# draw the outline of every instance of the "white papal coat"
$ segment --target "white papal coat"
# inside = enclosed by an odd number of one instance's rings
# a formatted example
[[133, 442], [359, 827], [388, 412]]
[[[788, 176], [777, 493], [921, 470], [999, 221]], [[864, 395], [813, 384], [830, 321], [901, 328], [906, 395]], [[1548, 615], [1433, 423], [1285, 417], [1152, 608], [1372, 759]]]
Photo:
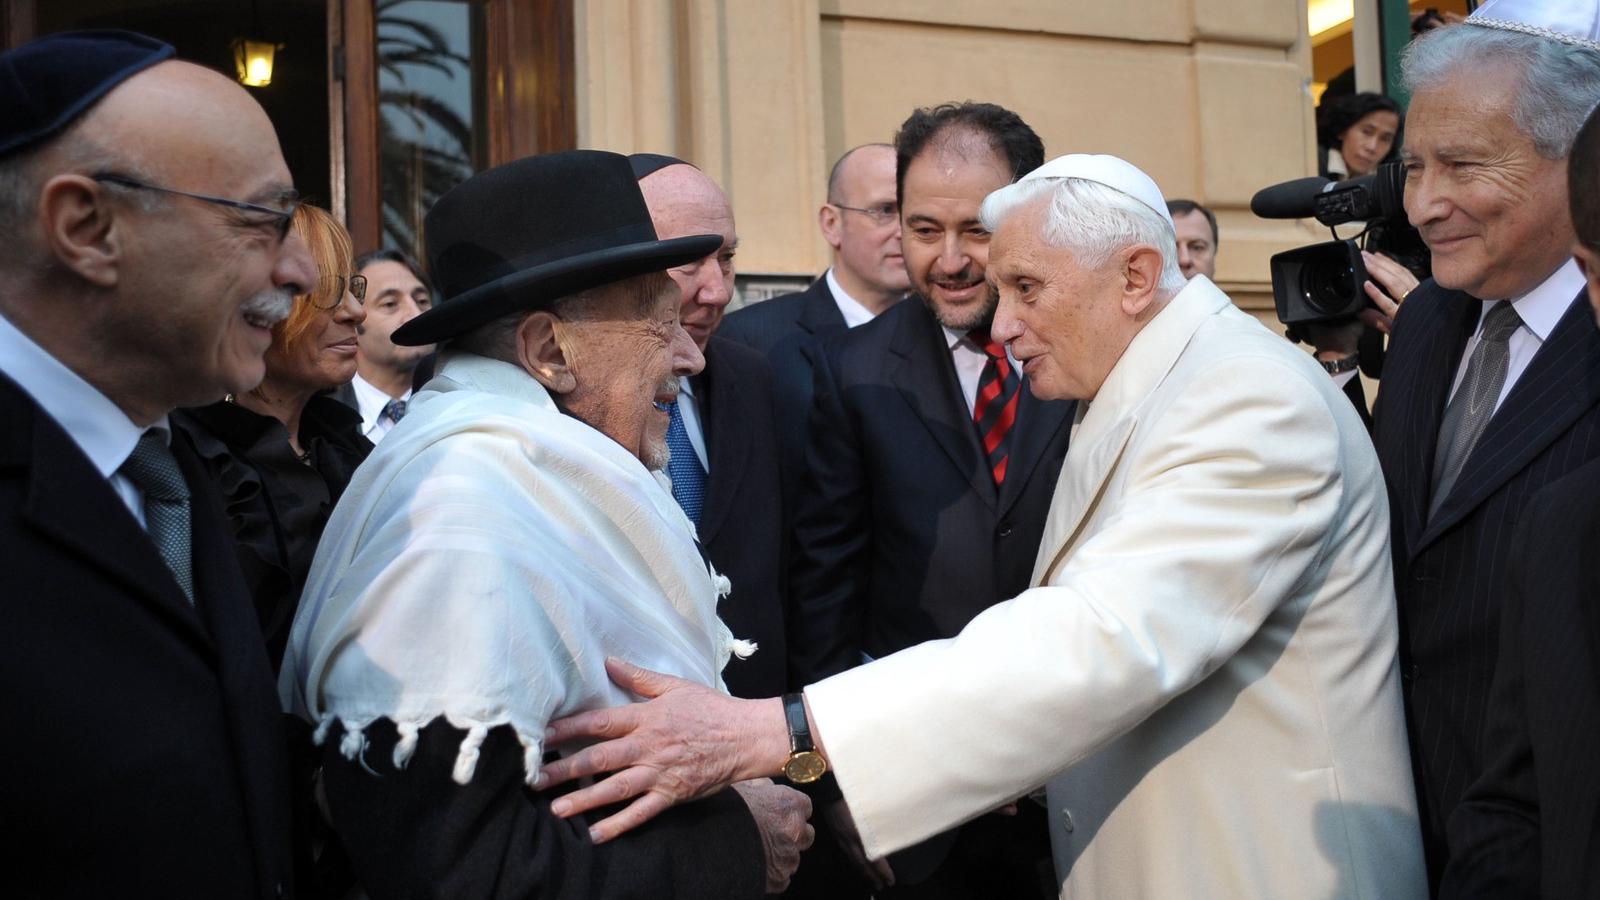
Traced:
[[1197, 276], [1136, 336], [1082, 416], [1060, 476], [1030, 590], [979, 615], [954, 639], [923, 644], [807, 688], [811, 710], [869, 854], [879, 857], [1047, 784], [1055, 859], [1063, 898], [1423, 898], [1426, 887], [1396, 663], [1397, 632], [1385, 492], [1374, 451], [1352, 406], [1308, 356], [1237, 309], [1210, 281]]

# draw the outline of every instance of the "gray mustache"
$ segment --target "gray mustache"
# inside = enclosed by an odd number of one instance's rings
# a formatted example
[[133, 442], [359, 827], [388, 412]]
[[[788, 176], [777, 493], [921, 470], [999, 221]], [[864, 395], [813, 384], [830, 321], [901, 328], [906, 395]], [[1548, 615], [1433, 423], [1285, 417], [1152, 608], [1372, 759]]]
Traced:
[[294, 296], [288, 289], [275, 288], [258, 293], [247, 300], [240, 308], [244, 313], [264, 319], [274, 326], [287, 318], [292, 308]]

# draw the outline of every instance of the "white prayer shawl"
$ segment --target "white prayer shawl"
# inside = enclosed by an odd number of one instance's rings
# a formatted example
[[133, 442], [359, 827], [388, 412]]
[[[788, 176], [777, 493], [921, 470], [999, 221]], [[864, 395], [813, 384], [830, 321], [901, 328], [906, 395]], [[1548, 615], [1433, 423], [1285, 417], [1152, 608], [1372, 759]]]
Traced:
[[406, 417], [355, 473], [322, 537], [288, 644], [279, 688], [286, 709], [316, 724], [319, 744], [337, 719], [347, 730], [341, 749], [351, 758], [363, 748], [363, 730], [378, 717], [395, 722], [399, 735], [394, 764], [404, 766], [416, 746], [418, 728], [439, 717], [466, 731], [453, 774], [458, 783], [470, 781], [487, 729], [509, 723], [521, 740], [529, 780], [539, 770], [547, 721], [581, 711], [627, 704], [634, 699], [609, 682], [602, 663], [610, 655], [720, 689], [720, 671], [734, 651], [745, 657], [754, 646], [734, 639], [714, 611], [728, 581], [709, 569], [696, 547], [692, 525], [670, 495], [638, 459], [596, 429], [561, 413], [541, 384], [516, 366], [472, 355], [446, 354], [436, 377], [415, 397]]

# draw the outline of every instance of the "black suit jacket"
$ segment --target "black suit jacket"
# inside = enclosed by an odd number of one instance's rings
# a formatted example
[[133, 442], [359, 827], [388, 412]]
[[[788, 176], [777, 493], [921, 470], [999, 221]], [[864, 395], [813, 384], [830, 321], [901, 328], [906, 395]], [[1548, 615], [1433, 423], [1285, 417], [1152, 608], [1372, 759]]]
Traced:
[[1466, 344], [1480, 319], [1481, 303], [1462, 292], [1443, 290], [1430, 280], [1413, 291], [1396, 323], [1375, 412], [1374, 439], [1390, 493], [1394, 563], [1401, 632], [1401, 664], [1422, 825], [1430, 871], [1436, 878], [1445, 860], [1445, 822], [1467, 788], [1484, 771], [1480, 740], [1496, 652], [1500, 604], [1508, 588], [1512, 533], [1532, 492], [1600, 455], [1600, 340], [1588, 305], [1580, 296], [1559, 322], [1487, 426], [1449, 496], [1431, 522], [1427, 518], [1436, 441], [1449, 390]]
[[0, 577], [5, 626], [0, 631], [0, 715], [10, 736], [0, 753], [0, 791], [10, 834], [0, 845], [0, 869], [9, 892], [32, 897], [278, 897], [292, 892], [288, 787], [282, 717], [256, 616], [241, 578], [220, 501], [183, 434], [174, 432], [173, 449], [191, 491], [196, 606], [191, 607], [148, 536], [70, 437], [11, 380], [0, 380], [0, 543], [5, 561]]
[[[1005, 485], [997, 492], [959, 384], [944, 332], [920, 300], [906, 300], [861, 327], [833, 336], [816, 368], [815, 404], [809, 426], [805, 477], [797, 500], [791, 580], [790, 654], [792, 679], [804, 685], [860, 664], [863, 654], [876, 658], [924, 641], [954, 636], [980, 611], [1027, 588], [1070, 431], [1072, 403], [1038, 401], [1024, 385], [1018, 409]], [[953, 831], [891, 859], [899, 883], [915, 883], [942, 861], [957, 832]]]
[[1039, 401], [1026, 388], [1020, 397], [1006, 484], [997, 492], [959, 385], [943, 330], [921, 302], [908, 301], [834, 340], [817, 372], [816, 402], [810, 425], [806, 476], [796, 510], [791, 644], [797, 680], [806, 684], [860, 664], [862, 652], [876, 658], [927, 640], [954, 636], [979, 612], [1026, 589], [1070, 432], [1072, 403]]
[[792, 501], [804, 470], [807, 422], [812, 406], [815, 365], [821, 339], [848, 329], [824, 277], [813, 282], [805, 291], [771, 298], [727, 315], [716, 335], [745, 345], [765, 355], [771, 367], [785, 497]]
[[1508, 590], [1502, 610], [1499, 652], [1483, 736], [1484, 772], [1449, 818], [1451, 855], [1442, 893], [1446, 897], [1534, 897], [1589, 898], [1600, 896], [1600, 674], [1600, 569], [1589, 554], [1600, 551], [1600, 460], [1584, 466], [1533, 495], [1513, 543]]
[[717, 611], [736, 637], [757, 641], [760, 649], [748, 659], [732, 658], [722, 674], [734, 696], [757, 698], [777, 696], [786, 689], [785, 595], [785, 542], [776, 427], [772, 407], [772, 376], [766, 360], [749, 348], [713, 335], [705, 346], [705, 370], [693, 380], [710, 470], [698, 534], [708, 559], [733, 584], [731, 594], [722, 600]]

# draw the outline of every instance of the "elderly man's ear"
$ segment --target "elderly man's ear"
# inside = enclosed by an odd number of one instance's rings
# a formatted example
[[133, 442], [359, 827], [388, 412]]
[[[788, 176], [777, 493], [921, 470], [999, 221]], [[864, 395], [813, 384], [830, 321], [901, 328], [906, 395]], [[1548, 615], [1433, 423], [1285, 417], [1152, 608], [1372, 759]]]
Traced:
[[125, 225], [117, 221], [106, 188], [81, 175], [64, 175], [50, 179], [40, 191], [38, 214], [43, 227], [44, 250], [60, 265], [96, 287], [108, 289], [116, 286]]
[[1158, 298], [1158, 290], [1163, 264], [1162, 256], [1153, 246], [1138, 244], [1125, 250], [1122, 270], [1123, 284], [1121, 303], [1124, 313], [1131, 318], [1139, 318], [1149, 310]]
[[563, 334], [560, 320], [549, 311], [537, 311], [524, 318], [516, 331], [518, 362], [550, 392], [557, 395], [570, 393], [576, 388], [576, 379], [570, 364], [570, 344], [567, 336]]

